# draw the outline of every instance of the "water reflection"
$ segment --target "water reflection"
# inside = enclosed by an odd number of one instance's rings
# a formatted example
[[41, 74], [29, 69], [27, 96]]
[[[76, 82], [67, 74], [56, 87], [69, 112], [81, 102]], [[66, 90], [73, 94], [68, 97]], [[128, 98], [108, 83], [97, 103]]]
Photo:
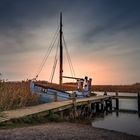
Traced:
[[99, 118], [92, 121], [92, 126], [102, 128], [113, 130], [119, 131], [121, 132], [125, 132], [131, 134], [137, 135], [140, 136], [140, 132], [139, 134], [140, 128], [140, 119], [137, 114], [132, 113], [114, 112], [109, 114], [104, 117], [101, 118], [103, 119], [99, 119]]
[[[138, 100], [136, 99], [119, 99], [119, 107], [120, 111], [112, 112], [114, 113], [104, 114], [104, 117], [98, 117], [93, 120], [92, 121], [92, 126], [102, 128], [124, 132], [135, 135], [140, 136], [140, 114], [136, 113], [138, 110], [138, 103], [137, 105]], [[136, 96], [136, 94], [126, 93], [125, 94], [121, 93], [121, 95], [126, 96], [130, 95], [132, 96]], [[115, 107], [115, 99], [113, 102], [113, 107]], [[114, 95], [114, 93], [108, 93], [108, 95]], [[98, 95], [102, 95], [104, 93], [98, 93]]]

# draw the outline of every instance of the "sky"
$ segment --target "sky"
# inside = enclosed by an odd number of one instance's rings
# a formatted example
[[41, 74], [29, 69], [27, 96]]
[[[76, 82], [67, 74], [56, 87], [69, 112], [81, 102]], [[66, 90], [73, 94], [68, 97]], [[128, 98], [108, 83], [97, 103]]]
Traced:
[[[140, 0], [0, 0], [0, 73], [2, 74], [0, 78], [16, 81], [30, 79], [34, 78], [44, 57], [47, 52], [56, 30], [59, 26], [59, 15], [61, 11], [63, 14], [63, 32], [68, 50], [70, 54], [76, 77], [83, 77], [87, 76], [93, 78], [93, 84], [132, 84], [140, 81], [140, 7]], [[51, 74], [55, 53], [55, 48], [50, 55], [37, 79], [49, 81]], [[63, 71], [64, 75], [71, 75], [66, 58], [64, 55], [64, 66]], [[54, 78], [54, 82], [58, 81], [59, 74], [57, 66]]]

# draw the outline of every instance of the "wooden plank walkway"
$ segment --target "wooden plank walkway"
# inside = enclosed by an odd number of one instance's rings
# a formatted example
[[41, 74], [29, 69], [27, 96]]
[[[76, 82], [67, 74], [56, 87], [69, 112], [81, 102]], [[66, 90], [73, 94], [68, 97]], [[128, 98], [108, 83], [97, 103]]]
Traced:
[[[20, 118], [31, 115], [36, 114], [47, 111], [58, 109], [58, 110], [62, 110], [67, 109], [63, 107], [67, 107], [69, 108], [73, 106], [73, 101], [71, 100], [67, 100], [69, 101], [63, 101], [55, 102], [47, 103], [39, 105], [28, 107], [20, 109], [13, 110], [7, 111], [3, 111], [1, 116], [0, 117], [0, 123], [7, 121], [10, 121], [12, 119]], [[99, 102], [103, 100], [106, 100], [113, 97], [114, 96], [96, 96], [87, 98], [80, 99], [76, 99], [76, 101], [77, 105], [82, 103], [83, 104], [87, 102]]]

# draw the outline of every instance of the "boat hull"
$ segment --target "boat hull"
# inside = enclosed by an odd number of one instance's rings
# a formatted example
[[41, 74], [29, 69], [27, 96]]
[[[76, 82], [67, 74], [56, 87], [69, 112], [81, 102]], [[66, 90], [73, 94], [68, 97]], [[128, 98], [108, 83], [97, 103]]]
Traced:
[[[62, 101], [69, 100], [73, 98], [72, 92], [68, 92], [62, 91], [56, 89], [50, 88], [45, 88], [38, 86], [32, 82], [30, 84], [30, 89], [32, 94], [38, 94], [40, 97], [39, 101], [40, 99], [40, 101], [45, 103], [57, 101]], [[75, 92], [75, 97], [78, 98], [83, 98], [87, 97], [86, 95], [81, 92], [77, 91], [73, 91]]]

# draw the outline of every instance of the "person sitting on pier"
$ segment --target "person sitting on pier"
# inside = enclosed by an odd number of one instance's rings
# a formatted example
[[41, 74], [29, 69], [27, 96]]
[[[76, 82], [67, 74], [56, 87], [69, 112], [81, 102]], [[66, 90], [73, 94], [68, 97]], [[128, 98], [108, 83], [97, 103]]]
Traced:
[[78, 91], [82, 91], [83, 89], [83, 84], [84, 80], [82, 79], [78, 79], [77, 82], [77, 89]]
[[92, 88], [91, 90], [92, 86], [92, 79], [91, 77], [88, 81], [89, 90], [90, 94], [91, 92]]
[[83, 94], [85, 97], [89, 97], [89, 92], [88, 85], [85, 85], [84, 89], [83, 90]]

